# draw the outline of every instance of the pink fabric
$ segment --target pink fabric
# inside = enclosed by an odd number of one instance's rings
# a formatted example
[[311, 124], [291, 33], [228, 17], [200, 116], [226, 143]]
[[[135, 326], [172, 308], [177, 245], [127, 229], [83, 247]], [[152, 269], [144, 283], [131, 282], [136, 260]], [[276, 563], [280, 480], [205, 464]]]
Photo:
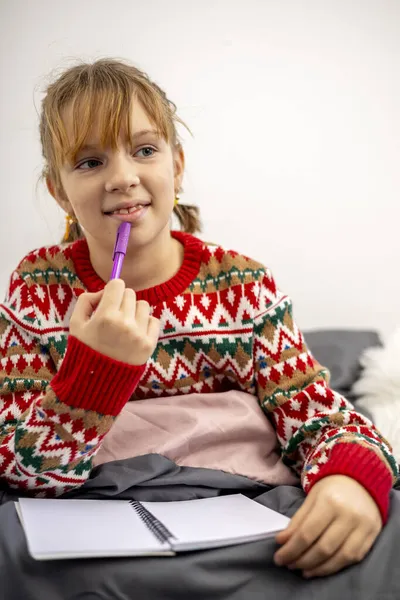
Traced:
[[200, 467], [222, 470], [234, 474], [239, 474], [255, 480], [270, 484], [292, 484], [299, 481], [290, 469], [283, 464], [277, 451], [277, 439], [274, 429], [259, 405], [256, 396], [242, 392], [233, 390], [221, 393], [194, 394], [150, 399], [128, 402], [105, 439], [93, 462], [93, 466], [112, 461], [150, 453], [161, 454], [181, 466]]

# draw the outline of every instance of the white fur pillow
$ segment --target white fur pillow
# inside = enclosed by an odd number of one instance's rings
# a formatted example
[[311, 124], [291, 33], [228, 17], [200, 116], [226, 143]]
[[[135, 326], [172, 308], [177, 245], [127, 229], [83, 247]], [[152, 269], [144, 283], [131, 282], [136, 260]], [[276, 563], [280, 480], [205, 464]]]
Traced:
[[364, 368], [359, 380], [354, 385], [352, 391], [361, 398], [357, 401], [357, 406], [361, 406], [368, 410], [372, 416], [374, 424], [392, 445], [395, 457], [400, 463], [400, 327], [388, 340], [384, 347], [372, 348], [365, 351], [360, 360], [361, 364]]

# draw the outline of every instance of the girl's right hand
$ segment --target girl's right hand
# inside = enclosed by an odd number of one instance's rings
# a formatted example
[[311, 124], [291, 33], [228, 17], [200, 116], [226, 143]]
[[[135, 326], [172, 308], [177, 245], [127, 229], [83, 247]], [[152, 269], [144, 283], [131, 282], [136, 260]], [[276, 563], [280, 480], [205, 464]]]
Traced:
[[70, 320], [70, 334], [91, 348], [102, 354], [118, 361], [133, 365], [142, 365], [148, 360], [156, 348], [159, 332], [159, 320], [150, 315], [150, 305], [145, 301], [137, 301], [135, 292], [131, 289], [126, 289], [124, 281], [117, 279], [108, 282], [102, 291], [95, 293], [84, 293], [80, 295]]

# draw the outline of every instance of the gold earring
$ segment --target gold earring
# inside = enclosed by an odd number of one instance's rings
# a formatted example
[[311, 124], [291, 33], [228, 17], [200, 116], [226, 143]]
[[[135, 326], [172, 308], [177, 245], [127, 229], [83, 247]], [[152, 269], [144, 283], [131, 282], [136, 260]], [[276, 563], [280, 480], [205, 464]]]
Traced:
[[71, 215], [67, 214], [65, 217], [66, 224], [63, 242], [68, 242], [69, 240], [71, 225], [79, 222], [77, 220], [75, 216], [76, 215]]
[[180, 200], [180, 195], [177, 193], [175, 197], [174, 206], [177, 206]]

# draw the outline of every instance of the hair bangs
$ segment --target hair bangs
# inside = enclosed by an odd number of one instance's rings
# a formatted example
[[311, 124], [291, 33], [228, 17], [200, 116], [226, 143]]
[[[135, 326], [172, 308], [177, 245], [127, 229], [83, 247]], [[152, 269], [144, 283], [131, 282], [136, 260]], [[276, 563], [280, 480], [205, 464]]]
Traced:
[[[140, 86], [127, 90], [116, 85], [101, 89], [85, 89], [71, 101], [70, 106], [65, 108], [68, 118], [56, 118], [57, 129], [56, 134], [57, 142], [54, 147], [59, 149], [55, 158], [59, 169], [65, 160], [73, 163], [81, 149], [88, 141], [93, 132], [96, 131], [96, 139], [102, 149], [106, 148], [117, 149], [121, 132], [128, 143], [132, 138], [132, 129], [131, 118], [132, 104], [135, 98], [139, 101], [158, 133], [162, 137], [168, 142], [176, 143], [166, 110], [162, 102], [152, 90], [144, 89]], [[64, 122], [69, 122], [68, 133]]]
[[74, 163], [79, 152], [93, 134], [96, 134], [96, 141], [102, 149], [110, 147], [114, 150], [118, 147], [118, 141], [122, 131], [126, 139], [131, 139], [131, 120], [130, 116], [132, 103], [132, 90], [123, 90], [120, 86], [114, 85], [103, 88], [89, 87], [76, 96], [72, 102], [67, 120], [70, 119], [69, 126], [70, 136], [64, 151], [64, 159]]

